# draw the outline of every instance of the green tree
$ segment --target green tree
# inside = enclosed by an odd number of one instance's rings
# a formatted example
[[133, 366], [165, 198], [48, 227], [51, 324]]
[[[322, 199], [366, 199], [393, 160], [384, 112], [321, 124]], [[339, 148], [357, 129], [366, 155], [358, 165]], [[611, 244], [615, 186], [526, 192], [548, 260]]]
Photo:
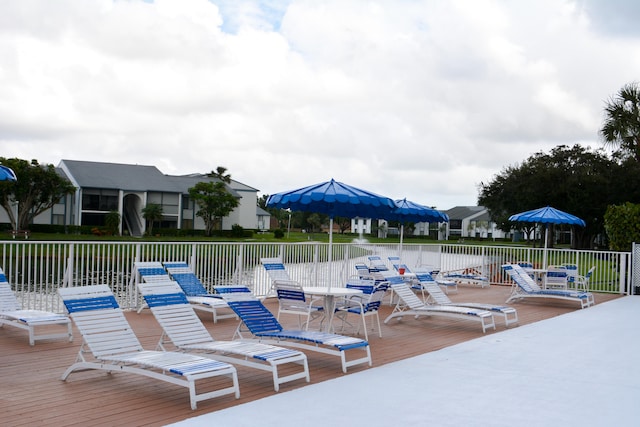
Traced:
[[610, 249], [618, 251], [631, 251], [633, 242], [640, 242], [640, 205], [627, 202], [622, 205], [612, 205], [608, 207], [604, 217], [606, 230]]
[[605, 108], [606, 117], [602, 128], [599, 133], [603, 139], [606, 146], [610, 146], [616, 149], [620, 149], [634, 158], [638, 162], [640, 162], [640, 86], [635, 81], [622, 87], [618, 93], [607, 101]]
[[[36, 216], [53, 207], [63, 196], [75, 193], [75, 188], [68, 180], [57, 173], [54, 166], [50, 164], [40, 165], [37, 160], [28, 161], [15, 158], [8, 159], [0, 157], [0, 164], [10, 167], [15, 173], [18, 179], [16, 182], [0, 181], [0, 205], [4, 208], [8, 215], [13, 228], [26, 229]], [[18, 217], [15, 216], [15, 207], [18, 202]]]
[[228, 169], [222, 166], [218, 166], [215, 171], [212, 171], [206, 176], [216, 178], [225, 183], [230, 184], [231, 182], [231, 175], [226, 173]]
[[153, 203], [148, 203], [142, 210], [143, 218], [148, 222], [149, 226], [147, 232], [148, 236], [153, 234], [153, 229], [154, 223], [162, 220], [163, 216], [163, 209], [161, 205]]
[[121, 220], [121, 214], [117, 211], [110, 211], [105, 218], [105, 225], [108, 231], [112, 235], [119, 235], [119, 232]]
[[529, 233], [533, 224], [514, 224], [508, 221], [509, 216], [516, 213], [549, 205], [575, 215], [585, 220], [587, 227], [572, 227], [576, 237], [573, 241], [574, 248], [590, 247], [596, 235], [604, 233], [604, 223], [603, 219], [607, 206], [625, 197], [619, 186], [625, 186], [623, 178], [618, 176], [620, 165], [608, 157], [600, 150], [593, 151], [578, 145], [571, 147], [561, 145], [552, 149], [550, 153], [538, 152], [519, 165], [507, 167], [489, 183], [480, 183], [478, 203], [488, 208], [492, 219], [503, 231], [508, 231], [516, 226]]
[[228, 216], [239, 204], [237, 198], [229, 192], [223, 182], [198, 182], [195, 186], [188, 189], [190, 198], [196, 202], [199, 209], [195, 214], [204, 220], [205, 224], [205, 235], [210, 236], [214, 228], [217, 219], [222, 224], [222, 218]]

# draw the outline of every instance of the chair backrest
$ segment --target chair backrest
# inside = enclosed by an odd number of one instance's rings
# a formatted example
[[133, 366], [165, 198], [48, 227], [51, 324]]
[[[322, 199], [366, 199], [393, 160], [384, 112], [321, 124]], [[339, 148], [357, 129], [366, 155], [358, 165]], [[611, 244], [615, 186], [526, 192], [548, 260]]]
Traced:
[[170, 340], [176, 347], [196, 343], [213, 342], [214, 340], [193, 309], [186, 297], [180, 286], [174, 282], [172, 285], [166, 285], [159, 286], [152, 283], [139, 283], [137, 287], [160, 325]]
[[585, 279], [590, 280], [590, 279], [594, 272], [596, 268], [596, 266], [592, 266], [585, 275]]
[[279, 280], [292, 280], [284, 265], [280, 258], [261, 258], [261, 262], [264, 268], [272, 281]]
[[522, 267], [517, 264], [506, 264], [502, 266], [503, 269], [518, 286], [524, 291], [528, 293], [533, 293], [541, 291], [541, 289], [535, 281]]
[[391, 285], [391, 287], [395, 293], [399, 296], [400, 300], [411, 309], [419, 309], [425, 306], [424, 302], [416, 295], [407, 283], [403, 282], [401, 283], [396, 283]]
[[280, 308], [284, 310], [301, 310], [302, 305], [306, 304], [306, 297], [302, 287], [298, 282], [287, 280], [274, 280], [273, 285], [276, 292]]
[[136, 278], [139, 276], [142, 280], [148, 282], [159, 281], [163, 281], [168, 277], [168, 273], [164, 267], [160, 262], [135, 262], [134, 267], [136, 274]]
[[566, 271], [567, 282], [571, 283], [575, 282], [576, 279], [578, 275], [578, 266], [575, 264], [565, 264], [562, 266]]
[[369, 261], [370, 263], [370, 267], [378, 271], [385, 271], [389, 269], [379, 256], [368, 256]]
[[564, 286], [568, 283], [568, 278], [567, 269], [563, 266], [550, 266], [547, 271], [545, 275], [545, 285], [550, 286], [557, 285]]
[[182, 289], [185, 294], [189, 296], [205, 296], [210, 294], [202, 283], [193, 272], [182, 272], [180, 273], [175, 273], [171, 274], [171, 279], [172, 277]]
[[430, 300], [437, 304], [451, 304], [451, 301], [448, 296], [444, 293], [438, 284], [434, 281], [420, 281], [420, 283], [425, 290], [426, 290], [429, 295]]
[[266, 308], [262, 302], [256, 299], [249, 300], [229, 300], [228, 305], [238, 316], [242, 322], [249, 330], [252, 334], [257, 335], [268, 332], [278, 332], [283, 330], [283, 328], [274, 315]]
[[0, 312], [6, 312], [20, 310], [21, 306], [8, 281], [2, 269], [0, 269]]
[[369, 278], [373, 277], [372, 276], [367, 265], [363, 263], [356, 263], [355, 266], [357, 272], [359, 277], [363, 279]]
[[531, 269], [534, 267], [532, 262], [526, 261], [518, 261], [516, 264], [524, 268], [528, 268]]
[[95, 357], [100, 358], [144, 350], [119, 306], [113, 294], [107, 285], [92, 285], [79, 287], [59, 288], [58, 292], [66, 308], [83, 337], [83, 339]]
[[186, 262], [182, 261], [173, 261], [171, 262], [164, 262], [163, 264], [164, 268], [168, 270], [174, 268], [185, 268], [190, 269], [189, 265]]

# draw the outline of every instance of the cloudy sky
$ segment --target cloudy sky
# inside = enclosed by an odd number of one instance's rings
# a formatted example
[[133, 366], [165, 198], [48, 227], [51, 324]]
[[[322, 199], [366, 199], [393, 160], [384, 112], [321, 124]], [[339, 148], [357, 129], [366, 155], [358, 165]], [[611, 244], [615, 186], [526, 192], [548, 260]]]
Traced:
[[627, 83], [640, 80], [640, 2], [633, 0], [257, 0], [21, 0], [3, 2], [0, 17], [0, 155], [57, 164], [63, 159], [154, 165], [167, 174], [205, 173], [224, 165], [233, 178], [267, 195], [333, 179], [391, 197], [407, 199], [442, 209], [477, 203], [478, 183], [489, 181], [506, 166], [518, 164], [537, 151], [547, 151], [560, 144], [602, 147], [598, 134], [606, 101]]

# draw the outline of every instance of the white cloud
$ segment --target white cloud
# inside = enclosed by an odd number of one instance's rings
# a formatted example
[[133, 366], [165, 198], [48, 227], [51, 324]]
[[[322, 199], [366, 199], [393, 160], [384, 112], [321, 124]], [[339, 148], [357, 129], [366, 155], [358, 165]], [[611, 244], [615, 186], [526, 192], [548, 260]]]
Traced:
[[[629, 16], [618, 17], [613, 6], [603, 15], [595, 2], [583, 0], [462, 0], [447, 2], [411, 0], [246, 1], [214, 0], [111, 1], [107, 0], [25, 0], [5, 3], [0, 19], [0, 156], [32, 159], [57, 164], [62, 158], [157, 165], [165, 173], [209, 172], [219, 166], [227, 167], [233, 178], [269, 194], [335, 178], [394, 198], [406, 198], [443, 209], [476, 203], [478, 182], [487, 182], [506, 166], [518, 163], [537, 151], [547, 151], [559, 144], [582, 143], [597, 147], [604, 100], [640, 74], [640, 34], [631, 30], [617, 31], [602, 17], [629, 22]], [[620, 13], [635, 13], [621, 1]]]

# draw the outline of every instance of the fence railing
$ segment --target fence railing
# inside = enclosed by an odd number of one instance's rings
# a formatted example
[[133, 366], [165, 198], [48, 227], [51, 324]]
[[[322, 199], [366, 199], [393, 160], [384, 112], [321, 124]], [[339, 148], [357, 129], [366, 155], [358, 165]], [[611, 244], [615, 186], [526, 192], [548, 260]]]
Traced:
[[[114, 290], [123, 308], [132, 309], [141, 304], [131, 277], [135, 261], [186, 261], [191, 265], [195, 273], [211, 291], [214, 285], [227, 284], [243, 284], [249, 286], [255, 295], [264, 296], [270, 292], [270, 280], [260, 264], [260, 258], [280, 257], [292, 278], [305, 284], [341, 286], [356, 272], [355, 264], [361, 262], [368, 263], [368, 256], [377, 255], [386, 261], [388, 256], [400, 256], [409, 267], [432, 266], [444, 272], [473, 270], [489, 277], [492, 284], [509, 284], [508, 280], [502, 271], [501, 265], [508, 262], [528, 261], [541, 268], [545, 258], [544, 249], [512, 246], [481, 246], [457, 244], [406, 244], [400, 249], [397, 244], [333, 244], [332, 261], [328, 259], [328, 244], [315, 242], [292, 243], [216, 242], [60, 242], [41, 241], [20, 242], [9, 241], [0, 243], [0, 265], [13, 288], [22, 300], [24, 308], [63, 311], [57, 292], [58, 287], [98, 284], [107, 284]], [[560, 249], [547, 249], [546, 257], [547, 265], [566, 264], [577, 264], [579, 274], [585, 274], [593, 266], [597, 266], [589, 284], [591, 291], [627, 294], [633, 290], [631, 279], [631, 252], [579, 251]]]

